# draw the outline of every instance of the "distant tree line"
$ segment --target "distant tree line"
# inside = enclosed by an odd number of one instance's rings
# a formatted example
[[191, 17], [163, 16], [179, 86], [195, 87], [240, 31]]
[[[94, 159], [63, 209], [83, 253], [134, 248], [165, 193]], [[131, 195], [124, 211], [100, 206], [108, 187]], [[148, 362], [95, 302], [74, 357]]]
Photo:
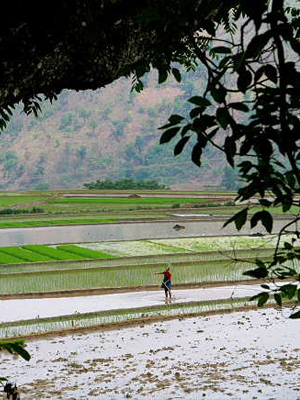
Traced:
[[83, 184], [83, 187], [87, 189], [106, 189], [110, 190], [114, 189], [119, 190], [131, 190], [129, 189], [138, 190], [136, 189], [143, 190], [169, 189], [168, 187], [153, 180], [143, 181], [135, 181], [131, 179], [123, 179], [115, 181], [106, 180], [102, 181], [98, 180], [96, 182], [86, 183]]
[[39, 207], [33, 207], [30, 209], [14, 209], [10, 208], [2, 209], [0, 210], [0, 214], [6, 214], [4, 215], [13, 214], [19, 214], [36, 213], [44, 213], [44, 209]]

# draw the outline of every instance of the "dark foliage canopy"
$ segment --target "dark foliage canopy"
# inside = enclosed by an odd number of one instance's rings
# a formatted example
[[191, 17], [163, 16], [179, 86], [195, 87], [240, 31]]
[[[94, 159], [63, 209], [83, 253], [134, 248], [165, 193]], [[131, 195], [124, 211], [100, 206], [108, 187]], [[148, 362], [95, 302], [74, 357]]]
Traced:
[[[298, 228], [300, 200], [300, 95], [300, 72], [299, 67], [300, 45], [300, 12], [299, 1], [273, 0], [147, 0], [57, 0], [50, 2], [40, 12], [40, 2], [18, 0], [6, 12], [0, 27], [0, 129], [5, 127], [13, 106], [21, 100], [27, 113], [39, 111], [39, 95], [53, 100], [62, 89], [95, 89], [105, 85], [122, 76], [133, 76], [133, 87], [138, 91], [143, 89], [142, 76], [152, 68], [157, 68], [160, 83], [165, 81], [170, 73], [180, 83], [181, 73], [178, 64], [190, 71], [200, 64], [207, 73], [202, 92], [188, 100], [192, 107], [189, 115], [172, 115], [162, 129], [161, 144], [176, 140], [174, 155], [181, 154], [187, 142], [194, 141], [191, 160], [200, 167], [203, 150], [208, 146], [214, 146], [226, 154], [228, 165], [235, 168], [244, 184], [238, 192], [238, 200], [247, 201], [254, 196], [259, 199], [262, 210], [251, 216], [249, 205], [229, 220], [239, 229], [249, 220], [252, 228], [261, 222], [269, 233], [273, 230], [272, 206], [281, 207], [283, 212], [295, 211], [294, 216], [280, 232], [273, 259], [267, 263], [257, 259], [255, 268], [246, 273], [252, 277], [269, 279], [270, 284], [263, 286], [264, 291], [255, 297], [262, 306], [273, 293], [278, 306], [284, 298], [300, 301], [299, 275], [295, 266], [300, 260], [299, 242], [300, 232]], [[300, 317], [297, 308], [291, 317]], [[284, 285], [277, 285], [278, 280], [282, 280]]]
[[[160, 72], [160, 79], [163, 80], [170, 69], [171, 61], [178, 61], [185, 65], [191, 64], [195, 56], [191, 50], [188, 38], [196, 31], [205, 29], [214, 32], [214, 21], [222, 20], [232, 5], [239, 2], [226, 0], [219, 2], [218, 10], [212, 10], [210, 0], [130, 0], [54, 0], [43, 5], [35, 0], [17, 0], [6, 5], [5, 16], [2, 20], [0, 30], [0, 108], [2, 117], [0, 128], [4, 128], [12, 107], [19, 102], [23, 102], [25, 112], [39, 112], [39, 100], [41, 96], [52, 100], [64, 89], [84, 90], [100, 88], [120, 77], [135, 73], [134, 86], [139, 90], [142, 84], [139, 78], [152, 67], [157, 68]], [[178, 71], [173, 71], [178, 77]]]

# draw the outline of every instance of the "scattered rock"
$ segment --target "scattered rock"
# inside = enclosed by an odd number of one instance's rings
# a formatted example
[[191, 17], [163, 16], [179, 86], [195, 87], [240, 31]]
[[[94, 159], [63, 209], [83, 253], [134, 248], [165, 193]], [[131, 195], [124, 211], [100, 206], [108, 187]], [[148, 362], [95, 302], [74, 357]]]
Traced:
[[173, 229], [177, 231], [181, 230], [185, 230], [185, 226], [184, 226], [177, 224], [173, 226]]

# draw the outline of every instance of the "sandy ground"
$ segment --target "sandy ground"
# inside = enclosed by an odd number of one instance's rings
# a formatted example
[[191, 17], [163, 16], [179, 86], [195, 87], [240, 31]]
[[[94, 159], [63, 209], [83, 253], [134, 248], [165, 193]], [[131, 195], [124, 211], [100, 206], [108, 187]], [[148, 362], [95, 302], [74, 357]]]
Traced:
[[[158, 291], [148, 291], [86, 296], [49, 298], [23, 299], [0, 300], [0, 322], [8, 322], [20, 320], [68, 315], [98, 311], [132, 308], [161, 305], [165, 304], [165, 299], [164, 290]], [[205, 288], [178, 290], [173, 290], [172, 299], [167, 304], [183, 303], [197, 301], [215, 300], [235, 298], [249, 297], [262, 291], [260, 285], [237, 285], [235, 286], [228, 286]]]
[[21, 391], [21, 400], [61, 399], [68, 400], [85, 400], [89, 399], [116, 400], [128, 398], [137, 399], [199, 399], [206, 398], [211, 400], [236, 399], [266, 399], [295, 400], [300, 398], [300, 350], [299, 321], [287, 319], [287, 312], [280, 312], [273, 309], [265, 309], [257, 311], [238, 312], [230, 314], [181, 319], [107, 331], [97, 331], [30, 341], [27, 348], [33, 357], [29, 362], [19, 359], [13, 359], [8, 355], [1, 352], [1, 376], [8, 376], [17, 383]]

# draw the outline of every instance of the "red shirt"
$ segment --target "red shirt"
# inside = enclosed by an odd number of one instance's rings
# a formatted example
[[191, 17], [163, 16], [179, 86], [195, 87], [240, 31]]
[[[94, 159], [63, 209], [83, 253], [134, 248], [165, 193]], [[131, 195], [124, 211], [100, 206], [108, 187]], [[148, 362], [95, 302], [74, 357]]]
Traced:
[[170, 272], [168, 271], [164, 271], [163, 273], [165, 277], [169, 280], [171, 280], [171, 276], [172, 276]]

